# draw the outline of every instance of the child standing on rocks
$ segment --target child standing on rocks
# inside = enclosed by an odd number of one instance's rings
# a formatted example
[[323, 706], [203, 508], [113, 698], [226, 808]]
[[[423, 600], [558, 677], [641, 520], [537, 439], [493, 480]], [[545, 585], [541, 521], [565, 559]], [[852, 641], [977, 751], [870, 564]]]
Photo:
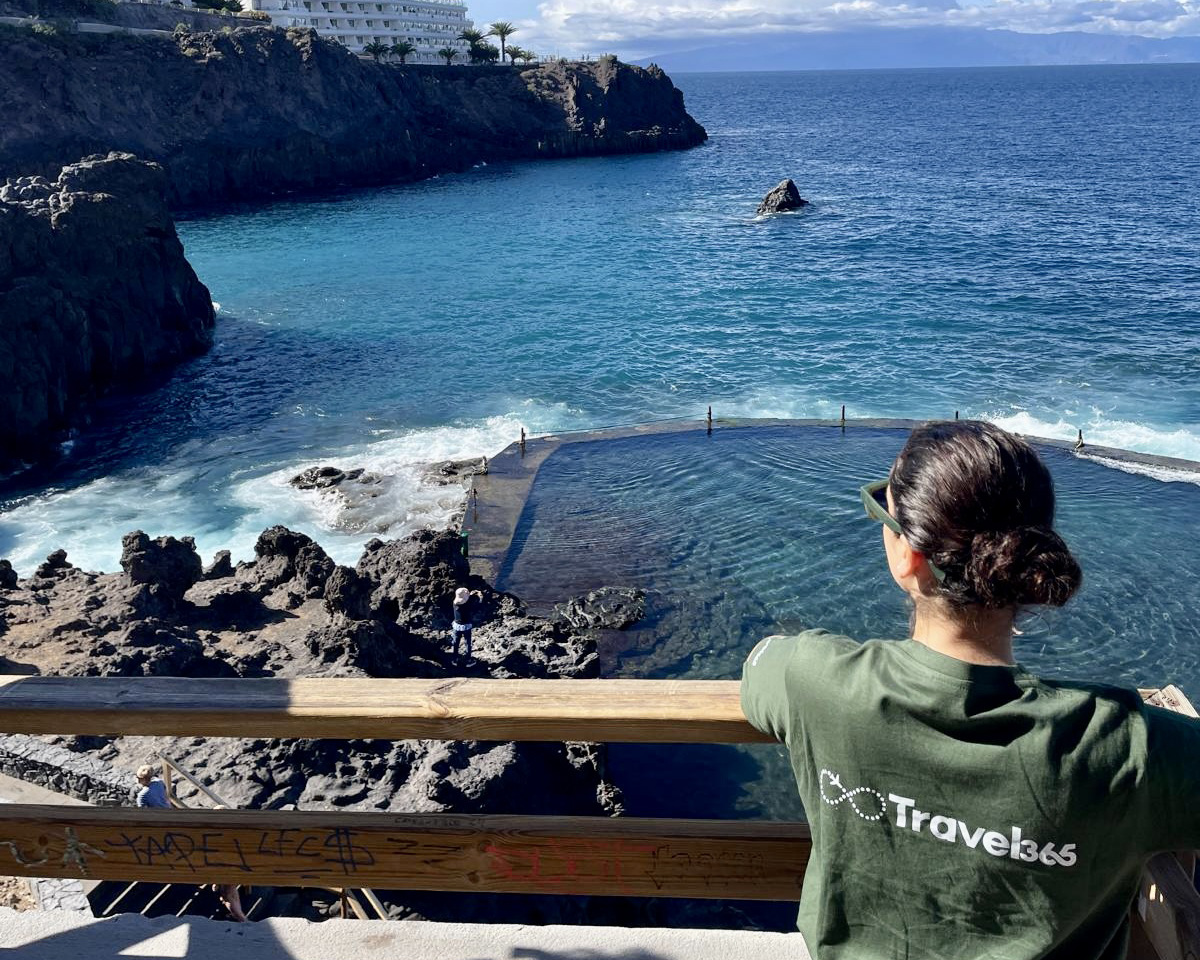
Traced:
[[459, 663], [459, 653], [460, 639], [465, 641], [465, 658], [467, 663], [472, 660], [472, 636], [473, 620], [476, 610], [477, 604], [473, 597], [482, 600], [482, 593], [478, 591], [469, 591], [466, 587], [461, 587], [456, 590], [453, 606], [453, 657]]

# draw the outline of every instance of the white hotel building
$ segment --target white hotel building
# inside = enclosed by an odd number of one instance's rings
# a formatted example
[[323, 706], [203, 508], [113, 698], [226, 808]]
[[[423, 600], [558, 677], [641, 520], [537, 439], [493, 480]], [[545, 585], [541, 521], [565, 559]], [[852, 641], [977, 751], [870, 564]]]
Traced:
[[407, 62], [445, 63], [436, 51], [446, 46], [458, 50], [457, 62], [467, 62], [468, 44], [456, 38], [462, 31], [473, 27], [463, 0], [249, 0], [248, 8], [266, 13], [274, 25], [284, 27], [311, 27], [321, 35], [339, 41], [353, 51], [359, 52], [374, 40], [390, 45], [405, 39], [417, 47], [417, 53], [408, 56]]

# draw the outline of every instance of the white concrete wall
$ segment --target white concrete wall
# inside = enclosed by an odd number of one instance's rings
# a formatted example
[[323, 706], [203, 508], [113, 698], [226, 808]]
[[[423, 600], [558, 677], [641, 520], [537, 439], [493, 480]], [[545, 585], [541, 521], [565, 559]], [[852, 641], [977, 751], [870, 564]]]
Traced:
[[132, 914], [101, 921], [64, 913], [16, 912], [0, 907], [0, 948], [21, 951], [15, 955], [36, 960], [117, 960], [126, 956], [185, 960], [812, 960], [799, 934], [592, 927], [498, 925], [336, 920], [318, 924], [286, 918], [241, 925], [194, 918], [162, 918], [151, 920]]

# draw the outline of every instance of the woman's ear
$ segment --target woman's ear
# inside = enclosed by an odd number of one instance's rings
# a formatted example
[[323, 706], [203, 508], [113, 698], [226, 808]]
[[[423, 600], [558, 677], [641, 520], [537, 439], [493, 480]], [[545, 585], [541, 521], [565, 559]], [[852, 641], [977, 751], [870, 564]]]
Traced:
[[890, 571], [896, 583], [908, 593], [928, 593], [936, 583], [926, 557], [910, 545], [906, 538], [885, 528], [886, 551]]

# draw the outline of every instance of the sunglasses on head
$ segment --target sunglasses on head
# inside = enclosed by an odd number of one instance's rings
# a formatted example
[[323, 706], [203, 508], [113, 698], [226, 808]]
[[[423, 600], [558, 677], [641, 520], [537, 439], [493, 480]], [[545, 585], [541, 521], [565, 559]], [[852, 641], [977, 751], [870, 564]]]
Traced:
[[[882, 523], [899, 536], [905, 535], [898, 521], [888, 511], [886, 495], [888, 480], [879, 480], [867, 484], [861, 487], [860, 493], [867, 516], [871, 519]], [[930, 571], [939, 583], [945, 580], [945, 572], [926, 558]]]

